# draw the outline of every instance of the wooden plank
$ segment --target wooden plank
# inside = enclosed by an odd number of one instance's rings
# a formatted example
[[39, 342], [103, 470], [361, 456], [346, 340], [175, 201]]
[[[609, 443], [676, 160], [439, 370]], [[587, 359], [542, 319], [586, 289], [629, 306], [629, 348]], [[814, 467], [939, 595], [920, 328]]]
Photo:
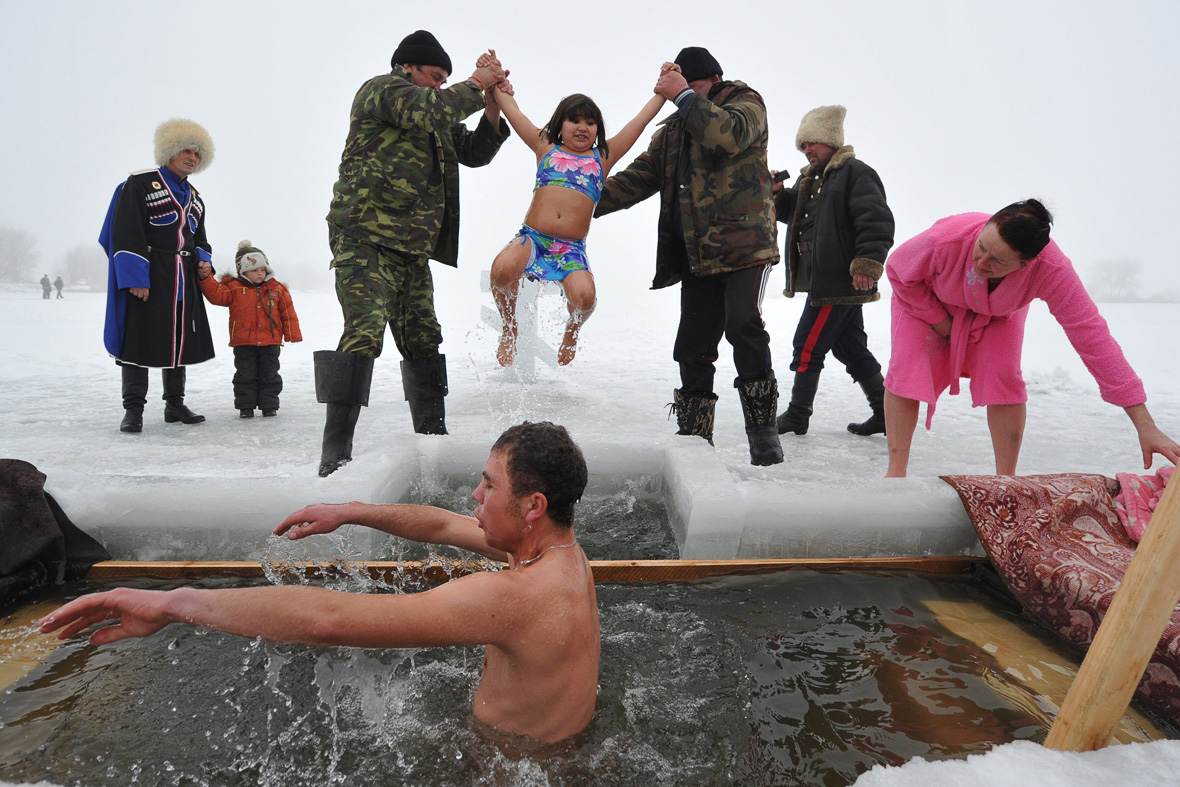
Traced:
[[[950, 574], [964, 573], [983, 559], [968, 557], [898, 557], [894, 558], [710, 560], [602, 560], [590, 561], [596, 582], [653, 582], [682, 581], [729, 575], [754, 575], [794, 569], [864, 571], [896, 571]], [[141, 578], [177, 579], [197, 579], [221, 576], [255, 578], [264, 576], [262, 564], [250, 561], [104, 561], [94, 565], [85, 576], [91, 580], [111, 580]], [[486, 569], [489, 565], [501, 568], [502, 564], [473, 560], [450, 565], [450, 570], [440, 562], [396, 561], [369, 561], [355, 564], [373, 577], [387, 577], [399, 573], [440, 580]], [[311, 577], [342, 570], [329, 564], [299, 564], [304, 576]]]
[[1108, 745], [1116, 723], [1121, 719], [1180, 598], [1180, 579], [1175, 568], [1180, 564], [1180, 483], [1173, 482], [1167, 486], [1094, 639], [1058, 716], [1045, 741], [1046, 747], [1067, 751], [1091, 751]]
[[[1040, 723], [1046, 731], [1050, 729], [1078, 670], [1078, 663], [981, 602], [952, 602], [937, 597], [921, 601], [942, 627], [973, 645], [992, 659], [999, 673], [984, 678], [991, 688]], [[1114, 740], [1119, 743], [1144, 742], [1169, 738], [1167, 733], [1139, 711], [1129, 707], [1115, 729]]]
[[4, 691], [39, 665], [60, 643], [55, 634], [41, 634], [36, 627], [41, 618], [60, 607], [62, 600], [48, 600], [19, 607], [0, 617], [0, 692]]

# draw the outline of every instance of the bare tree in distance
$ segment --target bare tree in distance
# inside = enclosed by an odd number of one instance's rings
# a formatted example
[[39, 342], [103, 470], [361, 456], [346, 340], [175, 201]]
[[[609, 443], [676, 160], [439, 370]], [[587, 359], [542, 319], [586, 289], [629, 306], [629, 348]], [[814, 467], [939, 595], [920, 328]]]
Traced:
[[38, 278], [34, 270], [39, 259], [35, 249], [35, 239], [32, 234], [6, 226], [0, 226], [0, 282], [35, 282]]
[[1094, 300], [1100, 302], [1137, 302], [1142, 300], [1139, 295], [1140, 278], [1142, 273], [1142, 263], [1137, 259], [1123, 258], [1119, 259], [1099, 261], [1094, 267], [1087, 289]]
[[61, 273], [72, 286], [86, 285], [90, 291], [101, 291], [106, 289], [108, 262], [105, 253], [95, 242], [72, 247], [64, 256], [61, 265]]

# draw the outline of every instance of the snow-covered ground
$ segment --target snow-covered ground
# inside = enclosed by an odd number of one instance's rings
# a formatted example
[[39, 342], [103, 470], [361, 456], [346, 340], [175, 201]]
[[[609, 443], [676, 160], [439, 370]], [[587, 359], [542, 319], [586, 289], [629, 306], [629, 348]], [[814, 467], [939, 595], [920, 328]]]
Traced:
[[[285, 388], [279, 418], [241, 421], [231, 403], [232, 352], [227, 345], [226, 310], [208, 306], [219, 356], [188, 371], [188, 403], [209, 420], [195, 427], [163, 423], [158, 374], [153, 373], [143, 434], [123, 435], [117, 429], [121, 414], [119, 372], [101, 346], [104, 293], [68, 292], [63, 300], [43, 300], [33, 289], [0, 291], [0, 330], [6, 338], [0, 351], [5, 453], [32, 461], [44, 470], [96, 474], [163, 474], [207, 479], [288, 475], [307, 479], [309, 493], [330, 492], [412, 434], [393, 341], [376, 364], [371, 399], [359, 422], [353, 463], [326, 480], [316, 479], [323, 408], [313, 397], [312, 351], [335, 348], [342, 320], [331, 291], [296, 291], [293, 295], [306, 341], [284, 347], [281, 358]], [[679, 379], [671, 354], [678, 312], [678, 289], [648, 291], [644, 274], [630, 291], [600, 287], [599, 307], [584, 330], [577, 359], [567, 368], [538, 364], [536, 383], [522, 384], [514, 371], [498, 368], [493, 357], [497, 331], [480, 320], [492, 298], [457, 272], [435, 265], [437, 304], [446, 338], [450, 393], [446, 400], [448, 427], [455, 441], [485, 443], [520, 419], [548, 419], [565, 424], [589, 451], [597, 443], [629, 442], [644, 447], [668, 444], [675, 429], [665, 408]], [[1133, 430], [1122, 411], [1099, 400], [1095, 384], [1051, 317], [1038, 301], [1029, 320], [1023, 364], [1030, 391], [1029, 422], [1020, 463], [1020, 473], [1133, 470], [1140, 464]], [[787, 462], [770, 468], [750, 467], [728, 344], [722, 343], [717, 377], [718, 405], [715, 443], [718, 456], [734, 477], [783, 484], [817, 482], [847, 490], [844, 500], [855, 503], [854, 490], [884, 475], [885, 440], [850, 436], [844, 426], [869, 414], [862, 395], [841, 368], [829, 365], [824, 373], [809, 434], [785, 439]], [[1180, 310], [1175, 304], [1104, 304], [1101, 310], [1147, 388], [1149, 406], [1164, 431], [1180, 433], [1180, 401], [1174, 384], [1180, 377], [1174, 361]], [[967, 395], [942, 399], [931, 431], [916, 434], [911, 476], [991, 472], [991, 449], [983, 410], [970, 407]], [[781, 296], [777, 269], [763, 307], [785, 400], [790, 382], [790, 341], [802, 301]], [[864, 308], [870, 344], [883, 362], [889, 357], [888, 304], [884, 301]], [[561, 300], [555, 293], [541, 297], [541, 337], [553, 345], [559, 339]]]
[[[786, 462], [769, 468], [750, 466], [727, 344], [722, 345], [716, 388], [719, 399], [714, 450], [695, 438], [676, 437], [666, 407], [679, 380], [671, 352], [678, 311], [678, 290], [646, 291], [646, 264], [638, 275], [599, 278], [599, 309], [585, 328], [577, 360], [566, 369], [539, 363], [532, 383], [494, 364], [496, 330], [481, 317], [492, 304], [471, 273], [435, 267], [437, 303], [445, 333], [450, 383], [446, 437], [413, 436], [392, 341], [376, 364], [370, 406], [361, 414], [351, 463], [325, 480], [316, 476], [324, 408], [314, 400], [312, 351], [334, 348], [340, 329], [339, 309], [330, 290], [293, 292], [306, 341], [283, 348], [282, 369], [285, 385], [279, 417], [240, 420], [231, 403], [232, 353], [226, 345], [226, 311], [209, 306], [219, 357], [189, 370], [187, 403], [208, 420], [196, 426], [163, 423], [159, 376], [153, 372], [143, 434], [122, 435], [119, 372], [101, 346], [104, 294], [67, 291], [63, 300], [42, 300], [37, 288], [0, 290], [0, 454], [32, 462], [48, 476], [47, 487], [79, 526], [129, 516], [229, 522], [264, 533], [276, 515], [318, 500], [379, 499], [406, 460], [455, 453], [480, 457], [503, 428], [523, 420], [551, 420], [566, 425], [585, 450], [593, 473], [649, 472], [669, 450], [681, 458], [680, 465], [740, 490], [773, 490], [808, 505], [806, 515], [820, 528], [872, 530], [884, 499], [901, 500], [920, 519], [925, 508], [942, 517], [948, 496], [937, 474], [987, 474], [994, 468], [983, 409], [971, 409], [967, 395], [942, 400], [931, 431], [916, 434], [909, 480], [884, 480], [886, 446], [883, 437], [862, 438], [846, 433], [844, 425], [869, 413], [859, 390], [839, 367], [826, 370], [808, 436], [784, 438]], [[1035, 304], [1028, 326], [1024, 367], [1030, 390], [1029, 421], [1020, 466], [1021, 473], [1137, 471], [1142, 467], [1133, 429], [1122, 411], [1100, 401], [1095, 384], [1044, 307]], [[1172, 304], [1104, 305], [1101, 309], [1147, 387], [1150, 409], [1165, 433], [1180, 434], [1175, 356], [1180, 310]], [[861, 784], [1005, 784], [1067, 771], [1047, 761], [1052, 753], [1013, 743], [979, 760], [1004, 763], [1002, 767], [946, 765], [866, 773]], [[777, 270], [764, 307], [785, 402], [790, 382], [789, 343], [802, 303], [778, 295], [782, 275]], [[1178, 744], [1140, 745], [1116, 762], [1093, 767], [1153, 785], [1153, 772], [1175, 773]], [[888, 358], [888, 300], [864, 310], [871, 344], [883, 362]], [[559, 297], [549, 293], [539, 306], [542, 339], [556, 343], [564, 311]], [[783, 509], [784, 521], [799, 513]]]
[[[216, 518], [234, 522], [317, 500], [379, 498], [404, 456], [465, 454], [479, 459], [502, 429], [521, 420], [551, 420], [566, 425], [587, 453], [592, 473], [615, 474], [658, 467], [669, 447], [695, 478], [739, 490], [752, 507], [782, 500], [797, 523], [857, 530], [874, 525], [884, 509], [909, 508], [918, 522], [931, 505], [933, 517], [961, 516], [953, 492], [934, 477], [943, 474], [980, 474], [994, 471], [984, 408], [971, 408], [968, 395], [942, 398], [931, 430], [916, 433], [909, 480], [884, 479], [887, 446], [883, 437], [853, 437], [844, 426], [869, 414], [862, 395], [841, 367], [826, 368], [808, 435], [784, 437], [786, 462], [772, 467], [750, 466], [728, 345], [723, 342], [718, 366], [715, 450], [698, 439], [677, 437], [667, 406], [679, 379], [671, 354], [678, 313], [678, 290], [647, 291], [645, 279], [600, 277], [599, 308], [584, 330], [577, 359], [565, 369], [538, 362], [533, 383], [494, 363], [497, 330], [483, 320], [492, 303], [471, 273], [435, 266], [437, 295], [448, 361], [447, 438], [413, 435], [392, 341], [375, 368], [370, 406], [361, 412], [351, 463], [324, 480], [316, 476], [324, 409], [314, 398], [312, 352], [335, 347], [342, 319], [330, 290], [293, 292], [306, 341], [282, 349], [283, 396], [279, 417], [241, 420], [231, 404], [232, 351], [226, 346], [227, 310], [209, 306], [219, 356], [188, 371], [188, 404], [208, 419], [196, 426], [163, 423], [159, 375], [153, 371], [143, 434], [121, 434], [120, 374], [101, 346], [104, 294], [67, 291], [63, 300], [42, 300], [34, 289], [0, 292], [2, 439], [2, 454], [30, 461], [48, 475], [48, 487], [82, 526], [129, 504], [124, 490], [133, 490], [140, 509], [175, 518]], [[1134, 431], [1122, 410], [1100, 401], [1096, 385], [1045, 308], [1037, 303], [1028, 323], [1024, 367], [1030, 393], [1028, 426], [1019, 468], [1022, 473], [1133, 471], [1142, 467]], [[1180, 409], [1173, 358], [1180, 310], [1172, 304], [1117, 304], [1102, 309], [1134, 367], [1147, 384], [1149, 408], [1165, 432], [1180, 433]], [[802, 302], [781, 296], [777, 270], [764, 307], [785, 403], [790, 387], [789, 344]], [[864, 309], [871, 345], [884, 363], [889, 351], [887, 299]], [[552, 345], [558, 340], [564, 312], [559, 295], [547, 294], [540, 299], [540, 333]], [[250, 510], [243, 497], [268, 501]]]

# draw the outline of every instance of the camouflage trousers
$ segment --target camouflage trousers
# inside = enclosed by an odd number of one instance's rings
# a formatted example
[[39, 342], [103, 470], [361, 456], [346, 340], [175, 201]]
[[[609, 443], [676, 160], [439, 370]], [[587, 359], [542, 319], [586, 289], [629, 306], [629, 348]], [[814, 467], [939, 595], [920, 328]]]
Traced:
[[344, 330], [336, 350], [374, 358], [381, 354], [385, 329], [388, 324], [398, 350], [406, 361], [436, 356], [443, 339], [433, 302], [433, 282], [428, 259], [414, 259], [384, 248], [345, 236], [331, 229], [330, 237], [336, 280], [336, 291], [344, 319]]

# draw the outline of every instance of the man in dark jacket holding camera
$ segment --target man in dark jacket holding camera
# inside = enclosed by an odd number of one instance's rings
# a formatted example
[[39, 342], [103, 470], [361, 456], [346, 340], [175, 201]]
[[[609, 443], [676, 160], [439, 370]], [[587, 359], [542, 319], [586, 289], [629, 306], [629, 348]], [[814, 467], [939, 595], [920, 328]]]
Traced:
[[883, 403], [884, 389], [881, 366], [868, 347], [861, 306], [881, 299], [875, 283], [883, 275], [885, 259], [893, 243], [894, 223], [880, 178], [873, 169], [856, 158], [852, 146], [844, 145], [843, 121], [846, 111], [842, 106], [821, 106], [805, 114], [796, 137], [796, 146], [809, 159], [792, 189], [775, 186], [777, 219], [789, 225], [786, 244], [787, 284], [784, 294], [791, 298], [798, 292], [809, 293], [794, 336], [791, 370], [795, 372], [790, 403], [777, 420], [778, 433], [806, 434], [824, 358], [830, 350], [864, 392], [873, 413], [867, 421], [847, 425], [850, 432], [865, 436], [885, 432]]

